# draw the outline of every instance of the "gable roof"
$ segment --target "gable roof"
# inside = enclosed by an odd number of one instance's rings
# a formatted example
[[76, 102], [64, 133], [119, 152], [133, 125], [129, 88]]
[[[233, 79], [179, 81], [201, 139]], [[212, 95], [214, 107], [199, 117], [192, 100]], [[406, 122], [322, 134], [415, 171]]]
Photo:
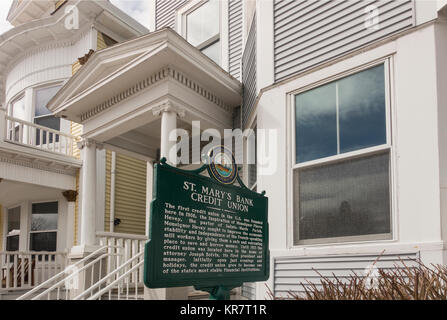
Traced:
[[76, 122], [81, 122], [81, 114], [104, 101], [107, 96], [114, 95], [154, 74], [167, 65], [185, 74], [191, 79], [198, 82], [211, 92], [223, 100], [225, 104], [231, 107], [239, 106], [241, 102], [242, 84], [227, 72], [170, 28], [165, 28], [158, 31], [121, 43], [109, 48], [95, 52], [81, 69], [67, 82], [48, 104], [48, 108], [55, 114]]

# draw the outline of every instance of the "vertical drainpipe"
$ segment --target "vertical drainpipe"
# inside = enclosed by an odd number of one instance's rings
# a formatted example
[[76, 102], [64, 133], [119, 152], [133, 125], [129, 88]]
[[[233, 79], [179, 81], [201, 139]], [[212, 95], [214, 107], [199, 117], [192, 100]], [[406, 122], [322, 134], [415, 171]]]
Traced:
[[114, 228], [115, 210], [115, 180], [116, 160], [116, 153], [112, 151], [111, 168], [111, 184], [110, 189], [111, 187], [110, 194], [110, 213], [109, 230], [110, 232], [114, 232]]

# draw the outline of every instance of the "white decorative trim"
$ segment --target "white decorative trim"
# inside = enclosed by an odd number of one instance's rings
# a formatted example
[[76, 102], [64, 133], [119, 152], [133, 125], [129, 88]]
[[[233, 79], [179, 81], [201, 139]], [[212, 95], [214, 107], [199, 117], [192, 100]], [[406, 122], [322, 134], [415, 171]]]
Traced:
[[116, 104], [151, 86], [156, 83], [166, 79], [174, 80], [187, 87], [227, 112], [231, 112], [231, 108], [221, 99], [182, 73], [169, 66], [166, 66], [149, 77], [118, 94], [112, 97], [86, 112], [79, 115], [81, 122], [83, 122], [96, 115], [102, 112]]
[[65, 175], [76, 176], [77, 168], [68, 169], [66, 166], [59, 168], [56, 167], [54, 162], [47, 165], [44, 165], [35, 160], [30, 160], [20, 159], [16, 157], [12, 157], [10, 158], [6, 156], [0, 155], [0, 162], [2, 162], [14, 165], [35, 169], [45, 171], [61, 174]]
[[165, 102], [160, 105], [153, 108], [152, 111], [154, 116], [162, 116], [160, 115], [164, 112], [175, 112], [179, 118], [184, 118], [186, 113], [184, 108], [180, 108], [176, 106], [171, 102], [167, 101], [169, 102]]
[[3, 70], [4, 74], [8, 74], [14, 67], [24, 59], [28, 58], [40, 53], [54, 49], [72, 47], [76, 45], [80, 41], [81, 41], [84, 36], [87, 36], [90, 31], [90, 27], [89, 27], [79, 33], [74, 35], [72, 38], [68, 39], [58, 40], [54, 40], [49, 43], [43, 44], [36, 47], [32, 47], [25, 50], [11, 61], [8, 64], [4, 71]]
[[81, 140], [77, 142], [77, 148], [81, 150], [85, 147], [93, 147], [97, 144], [96, 143], [95, 141], [90, 139], [82, 138]]

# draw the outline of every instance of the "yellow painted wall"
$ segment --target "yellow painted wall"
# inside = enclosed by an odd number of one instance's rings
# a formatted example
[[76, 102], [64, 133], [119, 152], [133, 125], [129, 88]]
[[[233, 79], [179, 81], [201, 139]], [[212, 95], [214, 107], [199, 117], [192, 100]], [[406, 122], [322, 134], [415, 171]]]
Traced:
[[104, 49], [113, 45], [117, 42], [106, 35], [98, 31], [97, 34], [97, 50], [99, 50]]
[[[74, 221], [74, 245], [78, 245], [78, 235], [79, 217], [79, 213], [80, 183], [80, 174], [79, 169], [76, 175], [76, 190], [78, 193], [75, 204]], [[82, 125], [71, 121], [70, 126], [70, 132], [73, 136], [77, 137], [78, 142], [82, 133]], [[73, 149], [72, 151], [74, 156], [78, 159], [81, 159], [81, 153], [76, 143], [74, 143], [72, 147]], [[72, 74], [74, 74], [78, 71], [81, 66], [78, 60], [72, 66]]]
[[115, 218], [121, 219], [121, 224], [115, 226], [114, 231], [120, 233], [145, 234], [146, 202], [146, 184], [147, 162], [116, 153], [115, 183]]
[[64, 4], [67, 0], [60, 0], [56, 2], [55, 5], [55, 9], [57, 9]]
[[72, 64], [72, 75], [74, 75], [80, 68], [82, 66], [79, 61], [76, 61], [76, 62]]

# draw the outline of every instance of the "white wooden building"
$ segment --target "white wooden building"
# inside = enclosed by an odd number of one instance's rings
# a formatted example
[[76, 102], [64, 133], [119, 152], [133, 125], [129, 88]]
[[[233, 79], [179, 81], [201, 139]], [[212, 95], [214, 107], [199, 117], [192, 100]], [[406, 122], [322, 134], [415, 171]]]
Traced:
[[[250, 189], [265, 191], [269, 199], [270, 279], [265, 283], [247, 283], [235, 292], [234, 298], [265, 299], [268, 286], [277, 296], [286, 296], [288, 291], [300, 291], [303, 280], [320, 281], [313, 268], [327, 275], [346, 276], [353, 270], [361, 274], [382, 253], [377, 267], [391, 268], [420, 259], [425, 263], [447, 263], [447, 190], [447, 94], [444, 88], [447, 78], [447, 0], [318, 1], [260, 0], [152, 0], [148, 30], [107, 1], [14, 1], [7, 19], [16, 27], [0, 36], [0, 240], [2, 283], [0, 295], [25, 294], [22, 298], [121, 298], [121, 294], [137, 298], [160, 299], [202, 297], [189, 287], [142, 292], [142, 247], [147, 238], [153, 162], [166, 155], [174, 144], [168, 137], [171, 129], [180, 128], [191, 131], [192, 121], [200, 121], [202, 129], [254, 128], [276, 132], [274, 152], [267, 153], [261, 134], [257, 138], [257, 165], [244, 165], [243, 176]], [[78, 14], [79, 28], [73, 28], [74, 13]]]

